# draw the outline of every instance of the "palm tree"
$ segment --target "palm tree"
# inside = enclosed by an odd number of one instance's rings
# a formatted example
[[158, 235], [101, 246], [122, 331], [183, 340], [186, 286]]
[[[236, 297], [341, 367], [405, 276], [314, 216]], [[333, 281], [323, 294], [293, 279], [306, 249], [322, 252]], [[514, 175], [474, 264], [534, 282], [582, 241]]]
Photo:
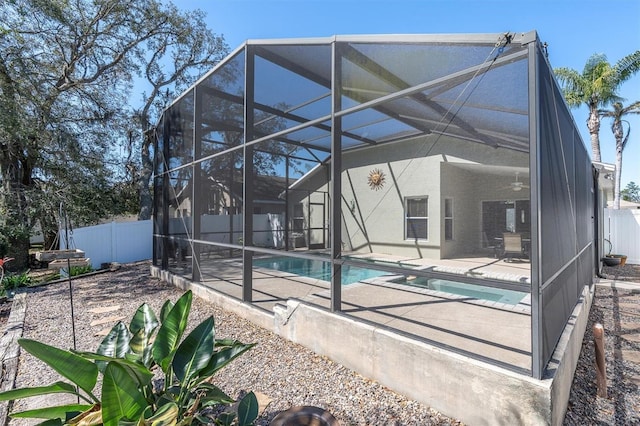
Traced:
[[[614, 186], [614, 209], [620, 209], [620, 188], [622, 165], [622, 161], [623, 151], [628, 141], [630, 132], [630, 125], [628, 121], [622, 119], [625, 115], [634, 114], [640, 114], [640, 102], [636, 102], [626, 107], [620, 102], [614, 102], [612, 110], [598, 110], [600, 117], [609, 117], [613, 119], [611, 126], [616, 142], [616, 158], [615, 160], [616, 174]], [[623, 127], [623, 123], [627, 123], [627, 128], [626, 135]]]
[[558, 68], [553, 71], [563, 87], [563, 93], [568, 104], [572, 107], [577, 107], [583, 104], [587, 104], [589, 111], [587, 125], [590, 135], [593, 161], [601, 162], [599, 135], [600, 123], [600, 116], [598, 110], [623, 100], [618, 96], [619, 86], [640, 70], [640, 50], [621, 59], [613, 66], [608, 62], [605, 54], [594, 54], [588, 60], [581, 74], [571, 68]]

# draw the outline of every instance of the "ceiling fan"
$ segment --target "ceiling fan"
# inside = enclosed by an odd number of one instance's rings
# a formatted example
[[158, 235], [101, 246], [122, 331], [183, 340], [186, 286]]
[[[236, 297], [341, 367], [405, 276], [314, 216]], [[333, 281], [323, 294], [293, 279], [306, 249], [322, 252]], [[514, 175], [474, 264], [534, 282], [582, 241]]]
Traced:
[[511, 182], [510, 183], [506, 188], [516, 192], [520, 191], [523, 189], [528, 189], [530, 185], [526, 185], [523, 181], [519, 181], [519, 172], [515, 172], [515, 181]]

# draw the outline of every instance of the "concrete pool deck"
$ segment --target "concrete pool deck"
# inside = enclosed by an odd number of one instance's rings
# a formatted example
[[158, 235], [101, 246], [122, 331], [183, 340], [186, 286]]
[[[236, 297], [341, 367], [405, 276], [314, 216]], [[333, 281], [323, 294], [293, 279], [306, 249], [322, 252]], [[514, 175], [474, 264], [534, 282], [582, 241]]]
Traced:
[[468, 257], [462, 257], [450, 259], [409, 258], [375, 253], [367, 254], [347, 254], [346, 257], [353, 259], [376, 262], [388, 263], [392, 263], [400, 265], [411, 265], [421, 269], [431, 268], [434, 272], [443, 272], [456, 275], [471, 276], [479, 278], [489, 278], [526, 284], [530, 284], [531, 280], [531, 265], [529, 261], [525, 259], [518, 259], [508, 262], [504, 259], [471, 255]]
[[[342, 314], [349, 316], [445, 347], [459, 348], [464, 353], [501, 364], [517, 371], [527, 371], [531, 369], [531, 328], [530, 307], [525, 305], [510, 306], [495, 302], [485, 301], [481, 303], [469, 297], [449, 298], [445, 295], [411, 286], [389, 282], [391, 276], [348, 285], [342, 287]], [[270, 314], [276, 305], [286, 304], [288, 299], [294, 299], [325, 309], [330, 310], [330, 297], [329, 282], [263, 268], [256, 268], [253, 272], [252, 304]], [[223, 260], [214, 265], [201, 264], [202, 285], [237, 299], [242, 299], [242, 266], [237, 260]], [[498, 263], [492, 267], [494, 272], [524, 269], [521, 264], [507, 263], [503, 266]], [[472, 264], [487, 264], [482, 260]], [[463, 261], [467, 267], [472, 262]]]

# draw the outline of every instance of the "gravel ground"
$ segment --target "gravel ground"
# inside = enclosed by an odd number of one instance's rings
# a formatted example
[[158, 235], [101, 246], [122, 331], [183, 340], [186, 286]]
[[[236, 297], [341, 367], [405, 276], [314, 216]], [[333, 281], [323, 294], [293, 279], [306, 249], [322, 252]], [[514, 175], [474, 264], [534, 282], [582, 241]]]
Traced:
[[640, 265], [635, 264], [631, 264], [625, 263], [625, 265], [619, 265], [611, 267], [603, 266], [602, 274], [605, 278], [618, 280], [625, 281], [629, 281], [640, 282]]
[[[297, 405], [313, 405], [327, 409], [344, 425], [462, 425], [459, 421], [446, 417], [424, 405], [408, 399], [394, 392], [296, 344], [287, 341], [241, 318], [194, 297], [190, 325], [194, 326], [210, 315], [215, 317], [217, 338], [232, 338], [257, 344], [254, 348], [231, 363], [215, 376], [215, 383], [232, 396], [236, 397], [245, 391], [253, 390], [267, 395], [273, 400], [255, 424], [266, 425], [281, 411]], [[638, 291], [603, 288], [597, 288], [597, 297], [590, 315], [590, 326], [584, 342], [572, 388], [565, 425], [615, 425], [640, 424], [640, 370], [637, 365], [622, 359], [623, 350], [638, 350], [638, 344], [622, 339], [623, 330], [633, 330], [633, 321], [640, 320], [640, 285]], [[127, 322], [141, 303], [146, 301], [157, 313], [165, 299], [176, 300], [182, 292], [149, 276], [149, 263], [144, 262], [124, 266], [117, 272], [110, 272], [73, 280], [73, 300], [75, 316], [76, 345], [79, 350], [94, 350], [102, 339], [99, 331], [110, 328], [120, 317]], [[69, 348], [73, 346], [68, 283], [60, 283], [29, 290], [24, 336], [63, 348]], [[607, 367], [609, 398], [596, 398], [593, 343], [590, 330], [594, 322], [603, 323], [606, 333]], [[57, 380], [56, 374], [22, 350], [16, 386], [44, 385]], [[13, 410], [26, 409], [22, 402], [17, 402]], [[113, 307], [112, 311], [94, 312], [101, 307]], [[27, 424], [17, 419], [10, 422], [11, 426]], [[618, 307], [624, 301], [624, 310]]]
[[[568, 410], [564, 421], [564, 425], [640, 425], [640, 339], [640, 284], [636, 289], [612, 287], [596, 287], [596, 293], [571, 390]], [[603, 324], [605, 332], [605, 351], [607, 386], [607, 398], [597, 397], [595, 365], [595, 353], [592, 328], [595, 323]]]
[[[312, 405], [327, 409], [344, 425], [462, 425], [459, 421], [448, 418], [424, 405], [408, 399], [382, 386], [300, 346], [287, 341], [236, 316], [194, 296], [189, 326], [194, 327], [211, 314], [215, 318], [217, 338], [233, 338], [246, 343], [253, 342], [258, 344], [215, 375], [214, 383], [235, 398], [243, 391], [257, 391], [266, 395], [273, 400], [255, 425], [267, 425], [279, 412], [298, 405]], [[95, 350], [103, 337], [95, 334], [105, 328], [109, 328], [122, 316], [127, 322], [141, 303], [146, 302], [158, 313], [163, 302], [167, 299], [176, 300], [182, 292], [149, 276], [149, 264], [145, 262], [133, 265], [124, 265], [121, 270], [73, 280], [73, 299], [76, 322], [76, 347], [80, 350]], [[33, 289], [28, 297], [23, 337], [38, 340], [57, 347], [69, 348], [73, 345], [67, 282]], [[58, 379], [56, 375], [37, 359], [22, 350], [16, 387], [48, 384]], [[118, 310], [100, 313], [90, 312], [96, 308], [118, 306]], [[28, 408], [19, 400], [14, 407], [14, 411]], [[27, 424], [22, 420], [15, 419], [10, 421], [11, 426]], [[106, 319], [111, 319], [107, 324], [95, 324]]]

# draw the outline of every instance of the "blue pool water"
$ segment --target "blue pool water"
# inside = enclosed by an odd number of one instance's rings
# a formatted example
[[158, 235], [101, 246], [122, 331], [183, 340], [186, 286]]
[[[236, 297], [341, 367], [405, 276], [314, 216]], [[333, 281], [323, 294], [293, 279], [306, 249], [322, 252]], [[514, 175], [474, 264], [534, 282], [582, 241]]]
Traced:
[[415, 286], [471, 298], [498, 302], [513, 305], [517, 305], [528, 293], [510, 290], [457, 282], [439, 279], [431, 279], [424, 277], [418, 277], [413, 280], [407, 280], [403, 279], [402, 283], [413, 286]]
[[[392, 281], [399, 283], [481, 300], [493, 301], [512, 305], [516, 305], [529, 293], [457, 282], [439, 279], [431, 279], [424, 277], [418, 277], [409, 281], [404, 278]], [[266, 258], [257, 258], [253, 260], [253, 266], [271, 269], [319, 280], [330, 281], [332, 272], [330, 262], [326, 261], [279, 256]], [[342, 265], [342, 285], [347, 285], [367, 279], [382, 276], [385, 272], [377, 270], [355, 267], [348, 265]]]
[[[275, 257], [253, 260], [253, 265], [260, 267], [267, 268], [302, 276], [325, 281], [331, 281], [332, 270], [331, 269], [331, 263], [326, 261], [286, 257]], [[384, 275], [386, 272], [375, 270], [355, 267], [347, 265], [342, 265], [342, 285], [348, 285], [359, 281]]]

